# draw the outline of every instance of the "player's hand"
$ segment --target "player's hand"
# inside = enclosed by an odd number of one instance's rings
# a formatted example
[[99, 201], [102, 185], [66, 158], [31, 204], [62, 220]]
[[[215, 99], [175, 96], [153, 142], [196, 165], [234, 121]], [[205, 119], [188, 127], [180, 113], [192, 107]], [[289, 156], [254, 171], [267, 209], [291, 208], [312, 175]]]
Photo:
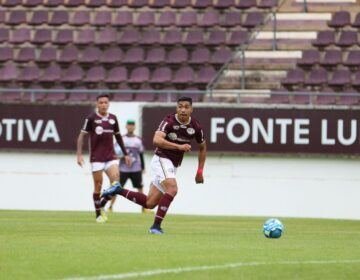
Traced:
[[204, 183], [204, 181], [203, 174], [197, 173], [195, 178], [196, 184], [200, 184]]
[[77, 163], [80, 167], [84, 167], [83, 166], [85, 163], [82, 155], [77, 155]]
[[189, 152], [191, 149], [191, 145], [187, 144], [181, 144], [183, 145], [179, 145], [179, 150], [186, 152]]
[[130, 167], [132, 165], [132, 161], [130, 157], [131, 156], [126, 155], [125, 157], [124, 155], [124, 158], [126, 165]]

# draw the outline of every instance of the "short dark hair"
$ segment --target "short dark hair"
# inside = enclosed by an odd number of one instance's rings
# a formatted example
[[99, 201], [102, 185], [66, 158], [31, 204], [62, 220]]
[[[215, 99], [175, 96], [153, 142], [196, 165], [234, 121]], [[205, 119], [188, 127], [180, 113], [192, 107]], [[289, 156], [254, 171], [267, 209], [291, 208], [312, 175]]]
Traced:
[[110, 99], [110, 98], [109, 94], [99, 94], [98, 96], [97, 94], [96, 101], [97, 101], [101, 98], [105, 97], [109, 99]]
[[186, 101], [190, 103], [192, 106], [192, 98], [191, 97], [181, 96], [183, 97], [179, 97], [177, 101], [177, 103], [184, 101]]

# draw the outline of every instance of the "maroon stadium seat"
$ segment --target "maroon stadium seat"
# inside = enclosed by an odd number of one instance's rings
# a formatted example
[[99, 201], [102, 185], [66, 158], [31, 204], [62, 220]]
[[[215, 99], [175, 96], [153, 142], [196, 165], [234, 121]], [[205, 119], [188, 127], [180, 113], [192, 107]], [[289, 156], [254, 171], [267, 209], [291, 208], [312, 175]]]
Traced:
[[49, 29], [36, 29], [35, 32], [35, 34], [32, 40], [31, 39], [32, 44], [38, 44], [40, 45], [45, 44], [51, 42], [52, 42], [52, 31]]
[[85, 11], [81, 10], [82, 11], [76, 11], [73, 16], [70, 22], [71, 25], [78, 26], [82, 26], [90, 23], [90, 15], [89, 11]]
[[208, 48], [204, 48], [200, 47], [199, 48], [195, 48], [191, 54], [191, 57], [189, 63], [192, 64], [197, 64], [197, 65], [209, 63], [211, 54], [210, 50]]
[[30, 41], [30, 30], [28, 29], [17, 29], [12, 31], [12, 35], [10, 39], [10, 43], [15, 44], [22, 44]]
[[192, 5], [192, 1], [190, 0], [173, 0], [171, 3], [171, 7], [174, 8], [178, 9], [182, 9], [187, 7], [191, 7]]
[[22, 10], [13, 10], [12, 12], [11, 10], [8, 20], [8, 25], [19, 25], [27, 22], [26, 15], [26, 11]]
[[113, 25], [116, 26], [129, 26], [133, 24], [133, 13], [130, 11], [119, 11], [116, 16]]
[[106, 48], [104, 52], [102, 54], [100, 58], [100, 63], [105, 64], [112, 65], [116, 64], [120, 64], [124, 55], [122, 49], [118, 47], [109, 47], [111, 48]]
[[65, 10], [55, 10], [52, 15], [49, 22], [49, 25], [58, 26], [65, 24], [67, 24], [69, 21], [69, 12]]
[[134, 29], [129, 29], [124, 31], [119, 41], [119, 44], [122, 45], [131, 45], [135, 44], [139, 42], [141, 38], [139, 31]]
[[185, 11], [180, 14], [179, 22], [178, 20], [177, 26], [182, 27], [192, 27], [197, 25], [197, 13], [192, 11]]
[[66, 45], [74, 42], [73, 30], [71, 29], [59, 29], [56, 34], [54, 39], [53, 44], [60, 45]]
[[61, 68], [57, 65], [52, 65], [45, 69], [44, 69], [43, 73], [40, 77], [39, 79], [40, 83], [48, 84], [49, 83], [55, 83], [60, 81], [61, 79]]
[[35, 56], [35, 48], [29, 47], [23, 47], [25, 48], [21, 48], [18, 53], [14, 60], [15, 61], [19, 63], [28, 63], [34, 61], [35, 61], [36, 57]]
[[105, 79], [106, 73], [103, 67], [101, 66], [94, 66], [89, 69], [84, 78], [84, 82], [87, 83], [96, 83], [101, 82]]
[[220, 25], [226, 27], [230, 28], [233, 27], [241, 26], [242, 22], [242, 20], [241, 13], [237, 12], [229, 12], [224, 15], [224, 20], [220, 22]]
[[82, 69], [79, 65], [73, 64], [65, 71], [63, 77], [62, 76], [62, 81], [65, 83], [74, 83], [81, 82], [83, 79], [84, 73]]
[[170, 83], [172, 78], [172, 72], [170, 68], [166, 66], [155, 69], [155, 70], [152, 75], [152, 77], [150, 81], [150, 84], [158, 84], [163, 85], [167, 83]]
[[143, 62], [144, 60], [144, 49], [139, 47], [132, 47], [134, 48], [130, 48], [126, 53], [123, 59], [122, 63], [127, 64], [138, 64]]
[[167, 6], [170, 6], [170, 2], [172, 1], [169, 0], [152, 0], [154, 1], [150, 1], [149, 6], [153, 8], [160, 9], [158, 8], [163, 8]]
[[97, 64], [99, 61], [102, 54], [101, 50], [96, 47], [92, 46], [89, 46], [82, 51], [78, 60], [78, 63], [88, 65]]
[[359, 69], [360, 63], [360, 50], [350, 50], [348, 53], [347, 57], [344, 62], [344, 65], [348, 67], [353, 70], [355, 70]]
[[150, 11], [146, 11], [144, 12], [140, 12], [137, 19], [134, 23], [135, 26], [142, 27], [147, 27], [151, 25], [154, 25], [155, 20], [155, 16], [154, 12]]
[[107, 3], [108, 6], [112, 8], [119, 8], [125, 6], [127, 6], [128, 2], [128, 0], [109, 0]]
[[235, 0], [223, 0], [219, 1], [215, 2], [215, 3], [214, 7], [218, 9], [229, 9], [235, 5]]
[[115, 29], [111, 28], [106, 28], [102, 30], [101, 30], [95, 42], [95, 44], [100, 45], [109, 45], [114, 44], [118, 42], [117, 32]]
[[144, 62], [147, 64], [161, 64], [165, 63], [166, 57], [166, 52], [164, 48], [160, 47], [157, 47], [150, 49], [147, 54], [146, 58]]
[[217, 11], [207, 11], [209, 12], [205, 12], [202, 17], [198, 24], [200, 26], [204, 28], [207, 28], [212, 27], [218, 25], [219, 25], [219, 12]]
[[167, 27], [171, 26], [176, 25], [176, 15], [174, 12], [170, 11], [165, 11], [161, 13], [156, 23], [156, 26], [163, 27]]
[[153, 29], [147, 29], [147, 30], [143, 32], [142, 37], [139, 43], [142, 45], [154, 45], [160, 42], [161, 40], [161, 35], [159, 30]]
[[186, 49], [182, 47], [177, 47], [173, 49], [168, 53], [167, 62], [166, 60], [167, 64], [178, 64], [187, 63], [188, 59], [188, 53]]
[[205, 9], [209, 7], [213, 7], [213, 1], [211, 0], [195, 0], [195, 2], [193, 6], [194, 8], [199, 9]]
[[119, 84], [127, 81], [128, 79], [128, 75], [126, 67], [120, 66], [114, 68], [109, 71], [107, 76], [105, 80], [103, 81], [108, 84]]
[[281, 81], [281, 83], [286, 89], [291, 90], [295, 87], [297, 87], [297, 88], [303, 85], [305, 81], [305, 74], [303, 70], [299, 68], [295, 68], [297, 69], [292, 69], [287, 72], [287, 74], [286, 78]]
[[0, 50], [0, 63], [3, 63], [7, 61], [15, 59], [14, 58], [14, 49], [11, 47], [1, 47]]
[[79, 31], [77, 36], [74, 42], [77, 45], [88, 45], [93, 43], [94, 41], [95, 43], [95, 30], [91, 29], [83, 29]]
[[95, 15], [95, 16], [92, 23], [95, 26], [103, 26], [110, 25], [112, 22], [112, 15], [110, 11], [98, 11]]
[[194, 82], [195, 78], [194, 72], [192, 68], [188, 66], [184, 66], [184, 67], [179, 68], [175, 73], [173, 81], [174, 84], [182, 86], [191, 84]]
[[187, 45], [193, 46], [203, 44], [204, 42], [204, 34], [202, 30], [189, 30], [187, 34], [185, 39], [184, 44]]
[[29, 22], [30, 25], [38, 25], [47, 24], [48, 22], [48, 11], [42, 10], [38, 10], [33, 12], [31, 19]]
[[304, 50], [302, 54], [302, 58], [297, 60], [297, 64], [301, 67], [306, 68], [310, 68], [320, 63], [320, 52], [317, 50]]
[[162, 43], [164, 45], [168, 45], [172, 46], [177, 44], [181, 44], [182, 42], [182, 35], [181, 31], [177, 30], [172, 30], [170, 29], [165, 32]]
[[351, 23], [350, 14], [348, 11], [340, 11], [334, 13], [331, 20], [328, 22], [328, 26], [334, 28], [343, 28]]
[[329, 69], [336, 67], [341, 64], [342, 64], [342, 51], [340, 50], [327, 50], [325, 53], [323, 60], [320, 62], [321, 66], [325, 67], [326, 68], [331, 68]]
[[148, 81], [149, 81], [150, 75], [150, 70], [146, 67], [142, 66], [134, 69], [132, 71], [129, 78], [128, 82], [134, 84], [142, 84]]
[[75, 47], [70, 45], [70, 46], [65, 47], [61, 52], [58, 60], [60, 64], [70, 64], [78, 60], [78, 49]]
[[329, 46], [335, 43], [335, 34], [333, 31], [329, 30], [324, 30], [326, 31], [322, 31], [318, 32], [317, 37], [317, 38], [312, 44], [317, 47], [322, 48], [328, 47]]
[[36, 61], [37, 63], [44, 64], [48, 64], [52, 62], [57, 60], [57, 49], [53, 47], [45, 47], [40, 50], [40, 53], [38, 58]]

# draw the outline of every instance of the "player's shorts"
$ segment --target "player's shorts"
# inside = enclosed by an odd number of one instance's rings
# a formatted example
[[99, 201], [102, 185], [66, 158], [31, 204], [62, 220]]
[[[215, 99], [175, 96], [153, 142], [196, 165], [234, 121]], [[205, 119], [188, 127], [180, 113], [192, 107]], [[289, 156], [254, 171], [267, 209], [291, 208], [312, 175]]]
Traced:
[[160, 157], [156, 155], [154, 155], [151, 162], [151, 166], [153, 174], [152, 183], [153, 185], [163, 193], [165, 193], [165, 191], [161, 184], [165, 179], [173, 178], [176, 179], [176, 173], [177, 169], [169, 159]]
[[115, 164], [118, 165], [119, 161], [117, 160], [110, 160], [112, 161], [102, 162], [91, 162], [91, 172], [102, 171], [100, 170], [105, 171], [111, 166]]
[[123, 187], [129, 178], [130, 179], [134, 188], [141, 189], [143, 188], [142, 173], [142, 171], [128, 172], [126, 172], [120, 171], [120, 183]]

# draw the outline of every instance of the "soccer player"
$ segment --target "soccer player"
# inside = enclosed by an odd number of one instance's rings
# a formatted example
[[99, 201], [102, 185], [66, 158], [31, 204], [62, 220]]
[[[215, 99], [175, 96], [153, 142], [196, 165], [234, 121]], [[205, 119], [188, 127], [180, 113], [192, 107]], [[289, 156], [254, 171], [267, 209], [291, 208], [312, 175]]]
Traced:
[[169, 115], [163, 119], [154, 135], [153, 142], [156, 147], [151, 163], [153, 173], [153, 177], [149, 192], [147, 196], [138, 192], [133, 192], [118, 186], [113, 186], [109, 188], [102, 193], [102, 198], [101, 205], [105, 205], [108, 200], [116, 194], [118, 194], [146, 208], [152, 209], [156, 206], [158, 206], [153, 224], [148, 231], [153, 234], [164, 234], [161, 225], [170, 206], [170, 205], [177, 193], [178, 189], [176, 178], [176, 172], [182, 161], [185, 152], [190, 152], [191, 148], [191, 140], [194, 138], [199, 145], [198, 162], [198, 168], [195, 177], [195, 182], [198, 184], [204, 182], [203, 171], [206, 155], [206, 142], [205, 142], [202, 128], [198, 121], [191, 117], [191, 113], [193, 112], [192, 99], [188, 97], [180, 97], [177, 102], [176, 113]]
[[77, 163], [82, 167], [84, 164], [82, 149], [85, 135], [89, 135], [90, 147], [90, 160], [94, 186], [93, 198], [94, 202], [96, 217], [96, 222], [103, 223], [106, 221], [106, 216], [102, 214], [100, 204], [100, 195], [103, 179], [103, 171], [106, 174], [113, 186], [120, 186], [119, 179], [118, 161], [114, 151], [113, 140], [113, 135], [115, 136], [116, 140], [123, 152], [125, 162], [129, 165], [131, 164], [131, 160], [127, 153], [121, 136], [117, 119], [115, 115], [108, 113], [109, 103], [109, 96], [105, 94], [102, 94], [96, 97], [96, 105], [97, 111], [89, 115], [85, 120], [85, 122], [77, 140]]
[[[126, 149], [132, 161], [131, 166], [126, 165], [121, 153], [119, 145], [115, 142], [115, 151], [121, 158], [119, 165], [120, 173], [120, 183], [123, 187], [125, 185], [128, 179], [130, 179], [133, 187], [137, 189], [139, 193], [143, 193], [143, 178], [142, 174], [145, 170], [144, 155], [144, 148], [143, 143], [141, 138], [137, 136], [134, 132], [136, 128], [134, 120], [128, 120], [126, 124], [127, 134], [122, 136], [124, 143]], [[108, 211], [111, 212], [117, 196], [113, 196]], [[142, 212], [147, 212], [145, 208], [142, 208]]]

